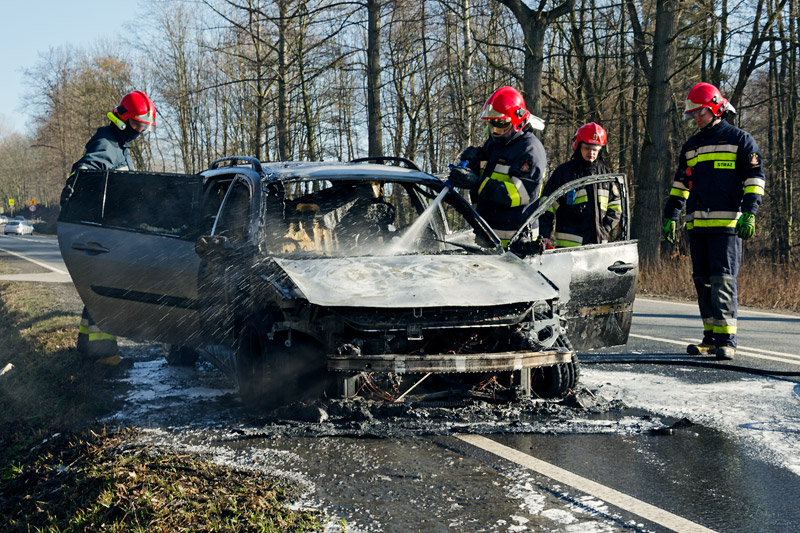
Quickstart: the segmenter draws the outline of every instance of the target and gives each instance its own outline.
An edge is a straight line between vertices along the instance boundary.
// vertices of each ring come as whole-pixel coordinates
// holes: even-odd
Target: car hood
[[[449,307],[483,307],[557,298],[558,293],[546,279],[534,269],[512,254],[507,253],[501,256],[428,256],[418,255],[383,257],[364,257],[296,260],[275,257],[275,262],[282,268],[307,300],[314,305],[336,307],[411,308]]]

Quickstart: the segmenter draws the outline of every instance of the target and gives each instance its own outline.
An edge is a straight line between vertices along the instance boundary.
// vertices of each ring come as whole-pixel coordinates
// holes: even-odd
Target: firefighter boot
[[[701,355],[714,353],[717,348],[715,345],[704,342],[697,344],[689,344],[687,347],[687,353],[691,355]]]
[[[716,348],[715,356],[716,354],[716,359],[721,360],[730,360],[734,358],[735,352],[735,348],[728,346],[721,346]]]

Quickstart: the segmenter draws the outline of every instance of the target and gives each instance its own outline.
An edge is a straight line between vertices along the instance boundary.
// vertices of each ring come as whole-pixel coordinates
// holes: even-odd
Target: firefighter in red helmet
[[[78,170],[133,170],[129,152],[129,143],[145,132],[156,127],[156,110],[154,104],[144,92],[135,91],[125,95],[117,106],[106,115],[112,123],[100,127],[86,145],[84,154],[72,167],[70,177],[71,179]],[[64,193],[71,194],[70,178]],[[62,204],[66,199],[62,194]]]
[[[621,200],[617,184],[606,183],[593,185],[571,191],[558,202],[552,205],[540,219],[540,234],[545,240],[545,248],[551,248],[551,236],[555,220],[555,247],[568,247],[607,242],[614,228],[618,225],[621,218]],[[567,183],[587,176],[610,173],[602,157],[602,151],[607,141],[607,134],[604,128],[595,122],[591,122],[580,127],[575,133],[572,144],[573,154],[570,160],[557,167],[544,186],[542,196],[549,196],[560,187]]]
[[[117,106],[111,112],[107,113],[107,117],[122,131],[130,128],[127,135],[131,141],[142,133],[156,127],[156,111],[153,103],[147,95],[141,91],[135,91],[125,95]]]
[[[123,96],[120,102],[107,116],[111,123],[99,128],[86,144],[84,154],[73,166],[61,196],[62,207],[72,196],[73,186],[81,170],[134,170],[129,151],[129,143],[146,131],[153,129],[156,124],[156,109],[150,98],[143,91],[134,91]],[[78,351],[84,355],[106,364],[119,364],[120,360],[115,336],[103,333],[91,318],[84,306],[77,344]]]
[[[722,119],[725,113],[735,113],[733,107],[714,85],[699,82],[688,93],[685,104],[684,120],[693,120],[699,131],[687,140],[681,149],[678,166],[664,211],[664,239],[674,243],[680,213],[685,206],[693,279],[697,293],[704,334],[700,343],[687,345],[687,353],[694,355],[713,355],[722,360],[733,359],[737,343],[737,278],[742,259],[743,241],[753,236],[755,229],[755,218],[764,193],[765,177],[760,150],[752,136]]]
[[[544,123],[527,110],[523,96],[514,88],[507,86],[498,89],[487,99],[480,118],[486,122],[489,136],[481,147],[469,146],[461,155],[462,166],[453,167],[448,178],[453,186],[469,189],[477,211],[489,224],[506,246],[508,241],[526,221],[540,194],[547,163],[544,147],[534,133],[534,129],[543,129]],[[538,240],[538,224],[535,220],[529,229],[529,240]]]

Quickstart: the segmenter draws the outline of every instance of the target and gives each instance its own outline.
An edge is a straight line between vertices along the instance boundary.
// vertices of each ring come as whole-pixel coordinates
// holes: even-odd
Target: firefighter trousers
[[[737,347],[737,326],[738,306],[737,279],[742,259],[742,240],[736,235],[708,233],[689,231],[689,240],[694,282],[698,297],[698,302],[704,330],[703,343],[718,346]]]
[[[118,351],[117,341],[115,336],[102,332],[89,315],[88,310],[84,306],[77,341],[77,351],[88,358],[97,359],[116,355]]]

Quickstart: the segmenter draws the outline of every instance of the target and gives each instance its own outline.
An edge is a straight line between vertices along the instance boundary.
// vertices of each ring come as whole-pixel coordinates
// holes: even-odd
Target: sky
[[[113,0],[0,0],[0,11],[4,22],[0,37],[0,71],[3,80],[0,84],[0,133],[14,131],[28,134],[29,117],[23,109],[25,93],[23,71],[34,67],[41,56],[51,48],[68,45],[78,48],[90,48],[92,44],[103,39],[114,40],[118,31],[131,21],[140,8],[138,0],[130,0],[126,3]]]

